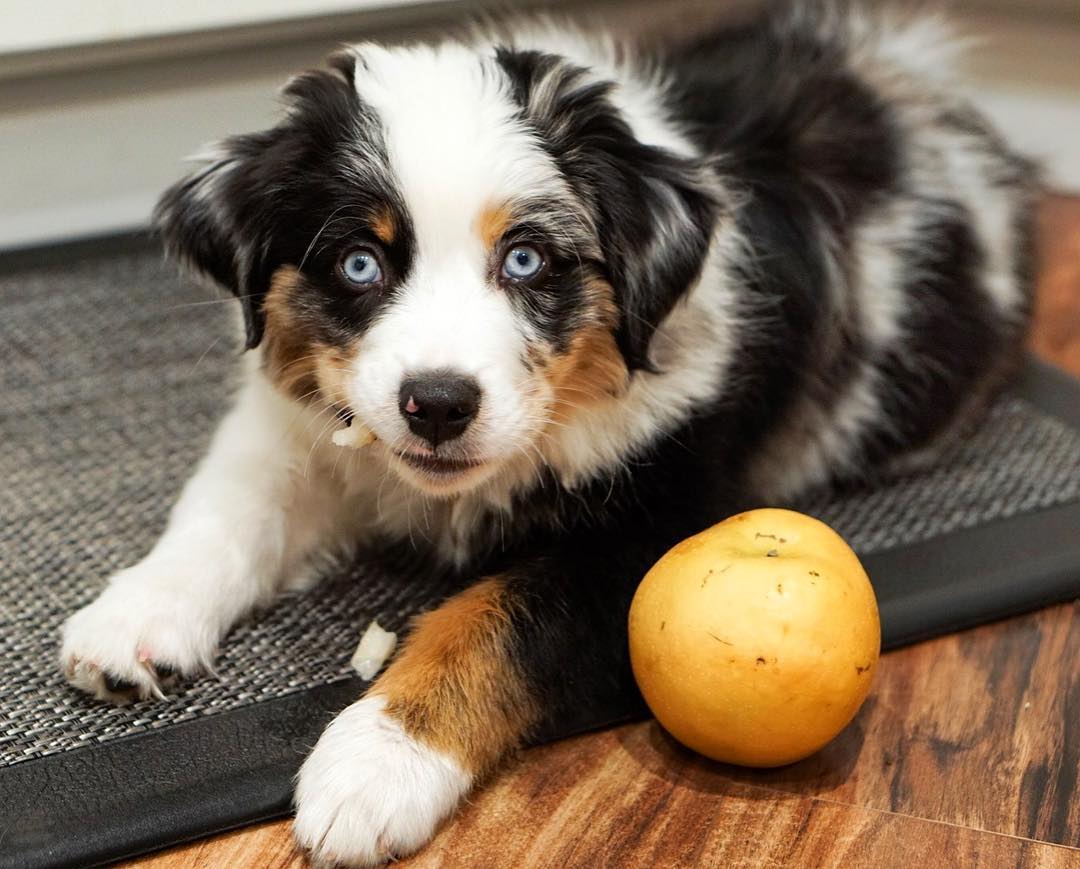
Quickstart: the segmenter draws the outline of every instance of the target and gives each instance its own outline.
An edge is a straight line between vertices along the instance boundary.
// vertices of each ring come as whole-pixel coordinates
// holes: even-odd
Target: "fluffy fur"
[[[311,574],[329,552],[407,545],[458,572],[463,592],[417,622],[398,660],[327,731],[299,776],[297,838],[321,860],[365,864],[419,848],[474,782],[517,746],[554,725],[585,724],[637,708],[625,643],[625,614],[638,578],[670,545],[742,507],[782,502],[815,486],[918,466],[973,420],[1015,360],[1029,312],[1032,172],[953,89],[950,40],[937,22],[866,15],[842,5],[799,5],[645,61],[611,43],[547,28],[412,47],[351,46],[285,88],[286,116],[272,130],[230,138],[208,150],[202,167],[163,196],[157,218],[171,253],[239,297],[249,351],[241,393],[153,551],[65,625],[62,661],[74,685],[111,700],[158,693],[167,679],[205,669],[228,627],[284,586]],[[327,436],[335,427],[363,423],[379,437],[368,449],[342,452]]]

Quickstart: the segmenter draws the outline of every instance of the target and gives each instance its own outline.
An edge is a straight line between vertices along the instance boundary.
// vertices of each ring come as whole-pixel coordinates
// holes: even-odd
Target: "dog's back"
[[[1032,206],[1036,173],[1028,162],[1014,154],[958,92],[952,73],[957,44],[939,21],[810,4],[705,39],[668,57],[672,113],[696,143],[710,155],[736,205],[734,218],[746,247],[729,266],[745,289],[725,408],[738,408],[729,448],[741,454],[752,491],[765,498],[783,498],[830,477],[865,474],[921,462],[976,413],[1015,358],[1031,307]]]

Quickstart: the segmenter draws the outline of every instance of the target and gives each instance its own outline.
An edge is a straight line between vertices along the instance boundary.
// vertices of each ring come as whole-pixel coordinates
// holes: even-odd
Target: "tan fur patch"
[[[284,267],[275,272],[263,304],[265,323],[263,351],[263,364],[269,378],[288,395],[300,401],[313,401],[319,396],[332,403],[341,403],[345,395],[345,370],[349,362],[339,349],[327,346],[315,338],[310,327],[297,317],[293,299],[303,289],[301,276],[294,268]]]
[[[629,376],[624,360],[615,340],[615,330],[618,317],[611,287],[604,281],[595,278],[589,284],[591,319],[571,340],[569,350],[561,354],[546,354],[542,369],[556,396],[555,415],[566,418],[578,407],[621,395],[627,387]]]
[[[387,698],[386,712],[398,718],[410,735],[452,756],[471,772],[479,776],[491,769],[506,752],[518,746],[529,726],[536,720],[537,710],[509,654],[510,614],[514,605],[501,578],[488,578],[450,599],[437,609],[418,617],[403,651],[374,686],[371,693]]]
[[[316,378],[320,393],[324,399],[337,406],[344,407],[348,404],[347,397],[348,393],[347,386],[350,362],[346,355],[337,348],[317,345],[316,360]]]
[[[499,243],[507,231],[513,226],[514,216],[509,206],[505,204],[490,205],[482,210],[476,221],[476,231],[487,249],[494,249]]]
[[[294,268],[286,267],[275,272],[263,303],[265,322],[263,345],[263,363],[267,374],[274,383],[294,398],[304,398],[317,390],[316,365],[312,340],[295,316],[291,302],[300,285],[299,275]]]
[[[386,245],[392,244],[396,236],[397,230],[396,222],[393,215],[389,209],[384,208],[377,213],[372,220],[371,227],[376,236]]]

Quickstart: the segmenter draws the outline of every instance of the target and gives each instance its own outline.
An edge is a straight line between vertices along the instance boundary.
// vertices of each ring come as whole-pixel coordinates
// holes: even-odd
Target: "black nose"
[[[399,409],[413,433],[429,442],[433,448],[460,436],[475,417],[480,406],[481,390],[474,379],[446,371],[430,371],[411,376],[405,379],[399,391]]]

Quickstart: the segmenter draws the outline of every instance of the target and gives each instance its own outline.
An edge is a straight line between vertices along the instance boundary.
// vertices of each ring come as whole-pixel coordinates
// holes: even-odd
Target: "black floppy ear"
[[[170,255],[234,293],[242,302],[248,350],[260,344],[263,328],[262,304],[274,272],[284,264],[299,265],[311,238],[311,224],[324,202],[303,200],[303,192],[317,191],[339,161],[334,158],[346,148],[364,114],[354,87],[355,55],[345,50],[329,57],[329,69],[311,71],[295,77],[282,91],[287,114],[278,125],[266,131],[231,137],[207,149],[200,159],[204,165],[163,193],[154,212],[154,221]]]
[[[267,132],[230,138],[208,149],[203,157],[205,165],[174,185],[163,194],[155,209],[154,224],[162,236],[169,254],[193,270],[234,293],[241,302],[244,317],[247,349],[258,346],[263,330],[261,305],[275,267],[271,255],[278,226],[279,216],[272,202],[272,153],[279,148],[284,131],[276,128]]]
[[[617,342],[630,368],[651,368],[647,350],[656,327],[694,283],[702,269],[720,209],[705,163],[639,141],[610,97],[615,85],[557,56],[533,51],[498,49],[496,57],[511,82],[512,94],[571,184],[591,210],[606,273],[616,293],[622,313]]]

